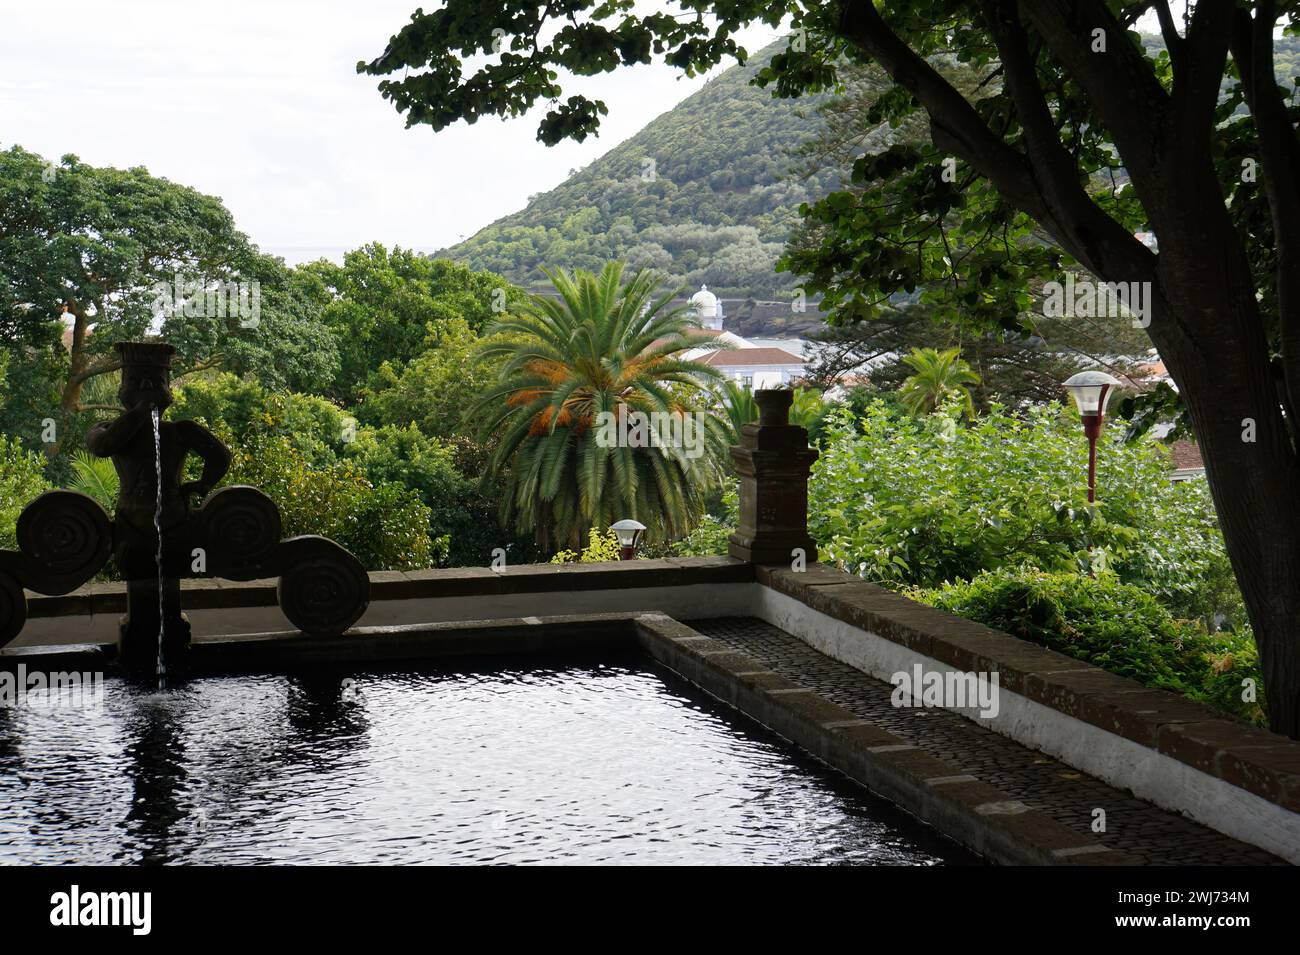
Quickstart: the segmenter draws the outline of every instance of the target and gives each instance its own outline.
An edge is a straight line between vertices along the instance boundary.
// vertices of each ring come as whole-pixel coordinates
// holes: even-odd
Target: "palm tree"
[[[685,335],[695,324],[688,309],[670,307],[676,291],[661,292],[659,276],[641,269],[622,285],[623,264],[611,262],[599,273],[546,271],[557,295],[532,295],[520,310],[489,327],[481,356],[502,361],[499,382],[482,393],[472,412],[481,419],[483,436],[497,438],[489,469],[504,480],[502,519],[523,531],[533,531],[542,547],[579,547],[591,527],[603,528],[621,518],[635,518],[648,526],[650,536],[664,541],[687,533],[701,512],[705,496],[718,480],[719,451],[726,443],[722,426],[712,415],[698,414],[707,383],[719,373],[705,365],[680,357],[692,344]],[[620,411],[632,423],[632,413],[655,414],[651,446],[624,447],[645,442],[609,440],[611,422],[619,422]],[[672,429],[685,422],[694,430],[678,432],[689,440],[673,440]]]
[[[728,429],[728,439],[732,445],[739,443],[743,426],[758,419],[759,408],[750,388],[744,386],[733,380],[728,379],[721,382],[718,392],[722,414]]]
[[[112,461],[106,458],[96,458],[84,450],[77,450],[73,456],[72,465],[73,473],[69,482],[69,489],[86,494],[94,499],[111,515],[115,509],[119,486],[119,479]]]
[[[728,441],[732,444],[739,444],[742,426],[759,419],[759,409],[750,389],[731,380],[724,380],[718,390],[719,403],[728,433]],[[813,388],[797,388],[794,392],[789,418],[791,424],[801,426],[812,432],[826,407],[821,395]]]
[[[982,380],[960,356],[960,349],[955,347],[941,352],[933,348],[915,348],[901,360],[914,371],[900,387],[899,392],[904,407],[912,414],[931,414],[953,396],[957,397],[967,417],[974,417],[974,408],[969,388]]]

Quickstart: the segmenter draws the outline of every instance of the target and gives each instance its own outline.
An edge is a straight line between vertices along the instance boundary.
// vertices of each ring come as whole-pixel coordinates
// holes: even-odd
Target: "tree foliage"
[[[25,449],[19,440],[0,434],[0,549],[12,549],[16,547],[15,530],[18,517],[25,506],[50,487],[44,476],[40,456]]]
[[[680,357],[692,344],[685,334],[695,323],[686,310],[670,306],[675,292],[661,290],[658,276],[640,270],[623,283],[621,263],[610,263],[597,275],[586,271],[550,273],[557,297],[534,295],[515,315],[493,325],[481,351],[486,359],[502,359],[498,382],[482,394],[476,406],[484,438],[493,437],[492,472],[505,478],[502,519],[521,530],[534,532],[542,546],[578,547],[586,531],[629,517],[648,525],[650,540],[683,535],[700,515],[704,495],[716,481],[715,467],[722,434],[716,418],[704,414],[698,449],[658,428],[658,422],[677,422],[703,407],[705,387],[717,374],[707,366]],[[654,423],[655,437],[634,438],[631,431],[606,442],[600,437],[607,422],[634,412]]]
[[[414,424],[424,435],[448,438],[470,433],[473,427],[465,421],[465,415],[478,394],[498,378],[498,370],[494,363],[484,359],[479,350],[480,338],[464,319],[452,318],[440,327],[437,336],[427,338],[424,350],[405,365],[384,361],[371,376],[357,408],[358,417],[368,424]]]
[[[233,463],[223,484],[252,484],[264,492],[279,506],[285,537],[316,533],[330,538],[352,552],[368,570],[407,570],[431,567],[438,555],[429,534],[429,511],[417,492],[395,483],[373,483],[356,463],[341,461],[323,466],[312,466],[304,454],[283,435],[259,434],[232,445]]]
[[[356,431],[356,420],[327,399],[316,395],[267,390],[255,381],[240,378],[230,373],[211,373],[189,378],[176,388],[176,399],[170,411],[172,419],[195,419],[213,429],[219,429],[236,443],[267,436],[283,439],[297,451],[309,466],[323,466],[336,462]]]
[[[68,418],[82,410],[81,392],[90,380],[120,367],[112,345],[117,340],[139,340],[154,328],[178,348],[178,370],[222,364],[260,377],[271,386],[315,387],[334,373],[333,339],[325,333],[281,262],[261,254],[235,226],[231,215],[218,199],[154,176],[142,168],[91,167],[70,154],[56,164],[16,146],[0,154],[0,341],[24,355],[50,356],[65,369],[54,402],[23,431],[29,434],[44,417]],[[221,289],[242,287],[247,293],[232,307]],[[260,313],[253,310],[255,287],[260,295]],[[64,358],[64,322],[69,340]]]
[[[1202,482],[1170,483],[1167,451],[1155,442],[1126,443],[1119,428],[1107,429],[1098,453],[1098,499],[1095,516],[1085,503],[1087,448],[1076,414],[1059,407],[1037,408],[1021,418],[998,409],[962,427],[956,405],[919,419],[877,402],[855,423],[844,414],[830,427],[809,488],[810,527],[825,557],[868,579],[892,586],[932,587],[1001,568],[1027,566],[1047,572],[1107,572],[1156,596],[1177,616],[1240,624],[1244,617],[1237,589],[1222,584],[1232,576],[1208,491]]]
[[[386,362],[398,368],[426,350],[430,336],[436,341],[445,329],[460,321],[476,332],[505,312],[519,295],[505,280],[443,259],[431,259],[399,247],[391,251],[377,242],[346,253],[342,266],[322,259],[301,269],[314,280],[314,294],[321,307],[323,320],[338,342],[340,368],[327,393],[348,403],[356,399],[374,371]]]
[[[974,417],[970,388],[980,383],[980,378],[960,356],[960,349],[954,348],[941,351],[931,348],[915,349],[901,359],[911,372],[900,388],[900,397],[904,407],[914,414],[931,414],[953,399],[968,417]]]
[[[401,426],[389,424],[378,428],[361,427],[355,441],[347,446],[345,459],[359,466],[373,484],[396,484],[416,491],[428,509],[429,534],[440,563],[452,566],[485,566],[491,563],[493,550],[503,548],[517,556],[524,549],[512,533],[503,532],[495,520],[495,504],[491,495],[483,490],[477,476],[467,476],[458,469],[456,449],[448,441],[424,435],[416,424]]]

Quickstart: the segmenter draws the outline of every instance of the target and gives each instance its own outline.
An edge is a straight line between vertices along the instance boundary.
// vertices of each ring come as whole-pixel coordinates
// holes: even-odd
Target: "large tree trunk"
[[[1220,202],[1170,202],[1163,234],[1191,237],[1160,248],[1159,284],[1171,314],[1152,325],[1152,337],[1178,385],[1198,437],[1228,553],[1248,611],[1260,655],[1270,726],[1276,732],[1300,739],[1300,465],[1280,406],[1252,278],[1239,240]]]
[[[1199,440],[1227,549],[1252,623],[1263,669],[1270,724],[1275,731],[1300,739],[1300,463],[1273,375],[1269,347],[1242,238],[1232,224],[1213,165],[1215,114],[1231,33],[1246,69],[1247,89],[1264,153],[1263,169],[1277,240],[1285,389],[1300,395],[1300,283],[1294,278],[1300,192],[1294,159],[1300,148],[1274,88],[1270,34],[1276,19],[1274,4],[1262,2],[1254,17],[1228,3],[1196,3],[1185,38],[1164,31],[1177,56],[1173,88],[1166,91],[1102,0],[982,0],[977,6],[998,47],[1004,81],[1023,131],[1023,153],[990,128],[983,116],[890,29],[870,0],[841,0],[839,32],[882,66],[928,110],[935,147],[965,159],[1088,269],[1107,282],[1153,282],[1151,337],[1179,388]],[[1160,246],[1154,256],[1086,194],[1076,157],[1065,150],[1041,84],[1025,21],[1030,22],[1059,62],[1085,89],[1117,146]],[[1104,56],[1096,55],[1086,38],[1101,25],[1112,42]]]

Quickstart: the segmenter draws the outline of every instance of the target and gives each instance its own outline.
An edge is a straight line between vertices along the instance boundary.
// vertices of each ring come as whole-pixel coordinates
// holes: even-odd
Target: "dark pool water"
[[[970,862],[970,857],[926,828],[740,720],[676,679],[635,660],[623,664],[459,671],[207,678],[164,694],[148,694],[110,680],[99,712],[51,704],[0,709],[0,861],[4,863],[654,863],[795,863],[932,864]]]

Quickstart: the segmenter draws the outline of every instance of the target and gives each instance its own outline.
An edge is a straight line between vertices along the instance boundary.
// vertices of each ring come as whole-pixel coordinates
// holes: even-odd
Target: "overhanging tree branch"
[[[1049,211],[1042,202],[1024,156],[993,133],[973,106],[927,62],[894,33],[881,17],[870,0],[846,0],[841,6],[840,26],[841,34],[877,61],[897,83],[914,96],[930,115],[932,139],[936,147],[954,153],[991,181],[1008,200],[1034,217],[1053,221]]]
[[[1152,179],[1162,170],[1166,151],[1163,141],[1170,107],[1169,98],[1145,59],[1129,40],[1123,28],[1102,0],[1031,0],[1020,7],[1054,55],[1080,83],[1105,123],[1135,182]],[[1105,37],[1105,52],[1093,52],[1093,31],[1100,29]]]
[[[1184,41],[1177,31],[1168,2],[1168,0],[1157,0],[1154,4],[1163,39],[1176,73],[1183,69],[1184,51]]]
[[[1065,224],[1069,234],[1053,236],[1092,272],[1109,280],[1152,280],[1156,257],[1092,200],[1082,185],[1078,163],[1064,145],[1046,100],[1028,44],[1015,0],[982,0],[980,5],[997,46],[1005,74],[1005,86],[1013,101],[1023,130],[1030,170],[1044,204],[1051,209],[1056,222]]]

